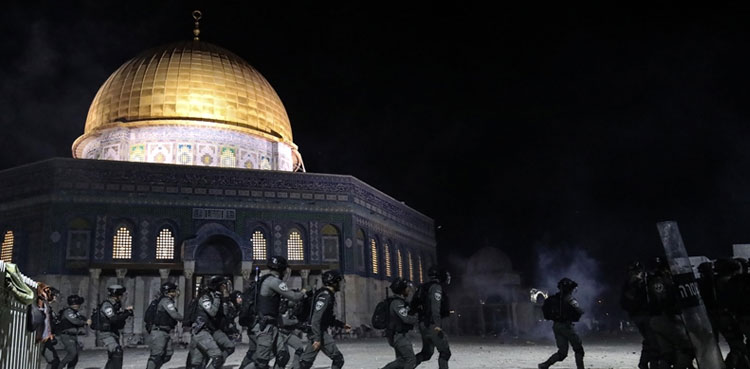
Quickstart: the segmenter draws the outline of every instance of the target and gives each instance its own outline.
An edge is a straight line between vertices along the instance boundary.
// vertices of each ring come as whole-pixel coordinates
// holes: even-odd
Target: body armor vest
[[[169,297],[162,297],[157,308],[156,316],[154,322],[155,325],[161,327],[169,327],[170,329],[175,327],[177,323],[177,320],[173,319],[165,309],[162,305],[162,300],[167,299],[172,302]]]
[[[321,330],[324,331],[328,329],[335,321],[334,315],[335,295],[328,290],[329,289],[325,289],[320,292],[320,294],[326,293],[330,296],[325,310],[322,315],[321,320]],[[317,301],[317,295],[316,297],[313,301]]]
[[[393,301],[389,307],[389,316],[388,329],[396,333],[405,333],[412,329],[413,325],[404,323],[401,318],[397,314],[396,316],[397,312],[392,311],[392,307]],[[394,301],[400,300],[403,302],[405,309],[407,306],[405,300],[399,296],[394,297]]]
[[[268,316],[278,320],[280,313],[280,307],[281,297],[277,292],[272,292],[272,296],[264,296],[260,293],[263,284],[268,283],[268,278],[261,284],[257,298],[257,310],[260,317],[264,317]]]
[[[60,323],[55,327],[55,331],[61,333],[67,333],[66,331],[70,329],[76,329],[76,330],[80,327],[75,325],[66,318],[66,311],[69,309],[73,310],[69,307],[64,309],[59,312],[60,319]]]
[[[199,300],[198,310],[196,315],[197,319],[201,319],[206,324],[203,326],[213,333],[217,328],[217,319],[221,312],[217,312],[216,317],[211,317],[205,310]],[[208,293],[207,295],[209,299],[213,304],[213,298],[212,293]]]

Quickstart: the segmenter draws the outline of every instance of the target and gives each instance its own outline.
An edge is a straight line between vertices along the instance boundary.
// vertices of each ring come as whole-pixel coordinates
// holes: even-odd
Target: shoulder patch
[[[278,286],[281,291],[288,291],[288,287],[286,283],[285,282],[281,282]]]
[[[406,307],[401,307],[398,312],[401,315],[405,317],[408,315],[408,309],[407,311]]]
[[[316,302],[315,309],[317,311],[321,310],[325,305],[325,302],[321,300],[320,300]]]
[[[105,314],[106,315],[110,317],[114,315],[114,311],[112,307],[110,306],[108,306],[103,309]]]
[[[212,305],[212,302],[208,300],[204,300],[201,302],[201,306],[205,309],[210,309]]]
[[[175,308],[174,304],[170,302],[170,304],[169,302],[166,306],[166,308],[171,310],[175,309]]]
[[[656,283],[655,282],[654,287],[655,292],[660,293],[664,291],[664,285],[661,283]]]
[[[435,292],[434,295],[435,300],[440,301],[441,301],[442,295],[440,292]]]

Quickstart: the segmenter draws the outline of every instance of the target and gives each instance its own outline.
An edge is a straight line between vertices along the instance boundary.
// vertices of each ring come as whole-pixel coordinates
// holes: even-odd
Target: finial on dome
[[[193,10],[192,15],[195,21],[194,26],[193,35],[194,33],[194,41],[198,41],[199,39],[200,32],[199,25],[199,21],[202,17],[202,13],[198,10]]]

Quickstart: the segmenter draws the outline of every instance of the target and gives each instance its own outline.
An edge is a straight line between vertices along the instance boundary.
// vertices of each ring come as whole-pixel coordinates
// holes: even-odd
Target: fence
[[[5,278],[5,263],[0,260],[0,274],[3,278],[3,283],[0,283],[0,369],[39,369],[41,365],[41,345],[35,342],[34,333],[26,330],[26,306],[17,301],[7,288]],[[36,282],[23,275],[24,282],[30,287],[35,290],[37,286]]]

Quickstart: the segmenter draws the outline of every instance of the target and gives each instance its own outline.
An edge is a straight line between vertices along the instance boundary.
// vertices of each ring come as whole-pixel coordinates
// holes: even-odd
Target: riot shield
[[[679,289],[679,300],[682,312],[682,319],[686,327],[690,339],[696,350],[696,357],[699,367],[703,369],[725,369],[723,358],[713,332],[712,326],[709,320],[705,306],[699,292],[692,266],[685,248],[676,221],[658,222],[657,225],[671,271],[674,283]]]

